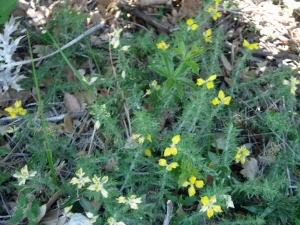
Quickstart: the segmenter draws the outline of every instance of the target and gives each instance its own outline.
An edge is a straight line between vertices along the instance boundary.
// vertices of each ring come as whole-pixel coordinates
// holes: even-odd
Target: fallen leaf
[[[177,210],[176,211],[176,216],[179,217],[186,214],[184,210],[183,209],[182,205],[180,204]]]
[[[73,133],[73,121],[72,117],[68,114],[66,114],[64,118],[64,131],[67,133],[71,133],[69,134]]]
[[[223,64],[226,69],[226,70],[231,71],[232,71],[232,67],[230,63],[227,58],[226,58],[224,54],[221,54],[221,60]]]
[[[182,18],[189,18],[195,16],[198,8],[202,6],[202,0],[183,0],[182,3],[180,10],[182,13],[181,19]]]
[[[258,163],[256,159],[252,158],[250,158],[250,160],[245,162],[242,166],[244,169],[239,172],[246,178],[255,178],[255,177],[259,170]]]
[[[65,92],[64,95],[64,100],[65,104],[69,111],[70,110],[72,112],[80,112],[81,110],[81,109],[80,105],[78,101],[74,96],[75,95],[68,94],[70,93]]]

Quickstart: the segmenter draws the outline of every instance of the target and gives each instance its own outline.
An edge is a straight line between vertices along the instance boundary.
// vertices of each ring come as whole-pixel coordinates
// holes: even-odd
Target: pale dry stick
[[[126,135],[128,132],[130,136],[132,133],[131,123],[129,112],[124,95],[124,93],[122,90],[121,94],[120,99],[121,97],[121,101],[123,101],[123,105],[124,109],[128,122],[129,133],[127,130]],[[113,74],[116,80],[118,90],[120,87],[120,85],[118,81],[117,82],[117,77],[114,65],[113,64],[111,48],[111,44],[110,43],[111,41],[109,36],[109,53],[110,61],[112,68]],[[126,137],[129,138],[129,136]]]
[[[172,217],[173,205],[171,200],[168,200],[167,203],[167,213],[164,220],[163,225],[169,225],[170,221]]]
[[[27,60],[16,62],[13,63],[0,65],[0,69],[5,69],[3,68],[18,66],[35,62],[43,60],[53,56],[68,48],[78,42],[82,39],[90,35],[100,29],[104,27],[105,23],[105,21],[111,18],[111,17],[109,18],[97,25],[89,29],[82,34],[77,37],[65,45],[61,47],[61,49],[54,51],[54,52],[42,57],[37,58],[32,60]]]

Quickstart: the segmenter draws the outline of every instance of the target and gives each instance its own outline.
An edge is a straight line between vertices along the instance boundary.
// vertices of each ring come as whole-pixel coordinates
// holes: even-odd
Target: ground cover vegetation
[[[252,51],[260,48],[260,39],[240,39],[237,47],[241,50],[226,55],[223,43],[225,38],[221,28],[213,25],[223,16],[219,9],[220,3],[226,9],[231,10],[234,4],[217,1],[205,1],[194,17],[180,20],[176,29],[168,35],[157,35],[154,30],[121,27],[110,28],[112,35],[97,48],[91,45],[88,37],[42,62],[38,65],[34,64],[26,70],[14,65],[18,61],[14,56],[22,42],[33,60],[37,44],[50,47],[55,51],[82,33],[87,16],[64,4],[52,11],[53,19],[41,34],[30,28],[18,38],[13,33],[25,25],[12,18],[4,20],[0,40],[0,70],[3,96],[7,93],[13,96],[2,109],[3,121],[0,128],[1,135],[0,160],[0,190],[2,203],[0,217],[4,224],[63,224],[76,213],[86,216],[91,224],[99,224],[300,224],[299,161],[299,110],[297,98],[298,71],[287,68],[268,68],[262,72],[252,60]],[[221,68],[230,57],[231,66],[227,66],[227,76]],[[47,55],[49,51],[43,47],[38,56]],[[250,27],[248,32],[257,33],[256,27]],[[104,25],[102,33],[108,32]],[[23,93],[24,97],[15,93]]]

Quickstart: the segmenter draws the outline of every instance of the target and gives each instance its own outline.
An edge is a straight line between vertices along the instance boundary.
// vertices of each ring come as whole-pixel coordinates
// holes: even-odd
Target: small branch
[[[163,225],[169,225],[170,221],[172,217],[173,205],[171,200],[168,200],[167,203],[167,213],[164,220]]]

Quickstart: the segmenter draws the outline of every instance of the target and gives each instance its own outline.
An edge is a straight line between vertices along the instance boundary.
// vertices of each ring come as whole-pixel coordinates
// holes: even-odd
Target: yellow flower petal
[[[180,135],[175,135],[172,139],[172,144],[174,145],[178,144],[178,143],[181,139],[180,140]]]
[[[204,182],[201,180],[196,180],[195,182],[195,186],[198,188],[202,188],[204,186]]]
[[[172,152],[171,148],[167,147],[164,152],[164,157],[169,156],[173,153]]]
[[[201,203],[205,206],[209,204],[209,200],[207,196],[205,196],[201,198]]]
[[[220,103],[218,98],[214,98],[212,101],[213,106],[214,105],[218,105]]]
[[[176,162],[172,162],[171,164],[167,165],[167,168],[165,168],[169,171],[170,171],[175,168],[179,166],[180,165]]]
[[[186,187],[191,184],[187,181],[185,181],[182,185],[184,187]]]
[[[197,85],[200,86],[204,84],[205,82],[202,78],[198,78],[200,79],[197,79]]]
[[[225,95],[223,91],[221,89],[218,94],[218,98],[221,100],[225,98]]]
[[[243,42],[243,47],[248,47],[249,45],[249,43],[245,38]]]
[[[213,75],[212,75],[206,80],[211,81],[212,81],[216,79],[217,77],[217,75],[215,74]]]
[[[207,211],[207,215],[210,219],[213,215],[213,213],[214,213],[212,208],[209,208]]]
[[[196,191],[193,185],[191,185],[188,190],[188,193],[190,197],[194,196],[196,193]]]
[[[172,155],[176,155],[178,151],[177,148],[173,147],[172,148],[171,146],[170,151]]]
[[[15,105],[15,108],[19,108],[21,106],[22,102],[21,100],[17,100],[14,105]]]
[[[198,25],[196,24],[192,24],[191,26],[191,30],[196,30],[198,27]]]
[[[159,165],[162,166],[166,166],[167,164],[166,160],[164,159],[159,159],[158,162]]]
[[[207,82],[206,85],[207,89],[211,89],[214,88],[214,83],[211,81]]]
[[[152,138],[150,134],[147,135],[147,141],[148,139],[151,143],[152,142]]]
[[[193,19],[188,19],[186,22],[186,24],[190,26],[191,25],[194,23]]]
[[[195,176],[191,176],[193,177],[189,178],[190,183],[193,184],[195,183],[196,179],[196,177]]]
[[[146,156],[151,157],[152,155],[152,154],[150,149],[146,149],[144,152]]]
[[[214,211],[217,212],[222,212],[221,207],[218,205],[214,205],[212,206]]]
[[[231,100],[231,96],[227,96],[227,97],[223,99],[223,104],[228,105],[229,105],[229,104]]]

